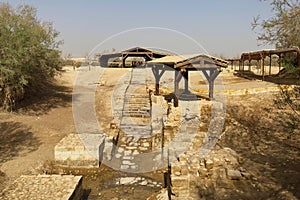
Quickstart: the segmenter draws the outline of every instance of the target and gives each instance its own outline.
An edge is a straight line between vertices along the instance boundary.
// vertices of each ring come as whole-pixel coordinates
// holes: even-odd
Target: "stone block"
[[[102,161],[103,157],[103,153],[105,145],[105,139],[102,135],[94,134],[70,134],[61,140],[55,147],[55,160],[56,164],[62,165],[66,165],[69,167],[98,167]],[[105,149],[108,150],[109,148]]]
[[[5,189],[0,193],[1,199],[47,199],[68,200],[81,200],[83,197],[82,178],[81,176],[65,175],[38,175],[36,176],[22,176],[18,178]]]
[[[240,171],[237,170],[227,169],[227,174],[228,178],[232,179],[233,180],[238,180],[242,178],[242,176],[240,172]]]
[[[206,169],[212,169],[214,165],[214,164],[213,160],[209,159],[205,159],[205,161],[204,161]]]
[[[180,190],[188,190],[189,188],[189,177],[187,176],[182,176],[184,175],[179,176],[171,175],[172,188],[177,191]]]

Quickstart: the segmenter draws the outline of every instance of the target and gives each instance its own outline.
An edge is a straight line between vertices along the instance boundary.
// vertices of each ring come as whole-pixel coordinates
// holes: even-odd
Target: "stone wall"
[[[239,160],[236,153],[232,150],[227,148],[221,149],[216,149],[215,146],[223,131],[223,127],[225,120],[225,113],[223,104],[219,102],[202,100],[198,102],[200,106],[190,109],[191,102],[180,101],[178,108],[171,107],[171,110],[164,98],[163,97],[152,97],[152,104],[154,108],[152,111],[152,124],[154,132],[153,147],[158,149],[162,146],[168,148],[170,164],[171,166],[170,173],[171,181],[172,199],[200,199],[207,196],[207,192],[211,192],[211,188],[220,188],[220,194],[225,195],[224,191],[221,187],[230,187],[231,181],[236,180],[245,179],[248,175],[245,171],[241,171],[239,167]],[[219,187],[214,187],[217,183]]]
[[[60,165],[71,167],[99,167],[101,162],[103,158],[103,152],[105,144],[105,139],[102,135],[94,134],[70,134],[62,139],[55,147],[55,164]]]

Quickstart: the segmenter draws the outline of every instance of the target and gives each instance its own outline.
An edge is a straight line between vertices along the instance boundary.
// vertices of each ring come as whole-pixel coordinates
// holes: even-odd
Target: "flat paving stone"
[[[1,199],[32,199],[45,200],[43,199],[52,200],[77,200],[82,199],[83,192],[82,185],[82,176],[64,175],[37,175],[35,176],[22,176],[18,178],[11,184],[5,189],[0,194]]]

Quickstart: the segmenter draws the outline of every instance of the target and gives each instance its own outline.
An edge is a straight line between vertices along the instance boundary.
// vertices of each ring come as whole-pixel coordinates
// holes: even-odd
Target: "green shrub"
[[[51,23],[41,21],[36,18],[36,9],[30,6],[20,6],[15,9],[7,3],[0,3],[0,106],[6,109],[11,108],[27,95],[33,95],[43,89],[46,85],[55,75],[61,67],[62,61],[60,57],[60,53],[57,49],[62,42],[56,41],[59,32],[54,30]]]

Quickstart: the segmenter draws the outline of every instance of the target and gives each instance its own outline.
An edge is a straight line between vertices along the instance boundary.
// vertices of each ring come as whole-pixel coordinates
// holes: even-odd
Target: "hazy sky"
[[[2,0],[2,2],[8,2],[14,5],[23,3],[32,5],[38,9],[38,17],[45,21],[49,21],[53,22],[54,26],[60,33],[60,38],[64,40],[64,44],[60,47],[65,57],[69,52],[75,57],[82,57],[89,53],[94,49],[93,53],[113,49],[120,50],[136,46],[153,47],[186,54],[203,51],[210,54],[222,54],[228,56],[236,56],[242,52],[268,48],[273,48],[269,46],[259,46],[256,39],[257,35],[251,30],[251,24],[253,17],[259,14],[263,18],[268,18],[272,16],[271,9],[268,3],[257,0],[154,0],[72,0],[12,0],[8,1]]]

